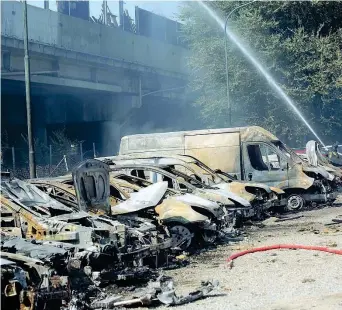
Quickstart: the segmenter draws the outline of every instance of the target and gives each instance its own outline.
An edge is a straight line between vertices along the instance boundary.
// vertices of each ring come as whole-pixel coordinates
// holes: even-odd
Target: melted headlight
[[[272,192],[269,194],[269,199],[271,200],[278,199],[278,197],[276,193]]]
[[[260,190],[256,190],[255,193],[256,199],[259,200],[264,200],[263,194],[262,194]]]

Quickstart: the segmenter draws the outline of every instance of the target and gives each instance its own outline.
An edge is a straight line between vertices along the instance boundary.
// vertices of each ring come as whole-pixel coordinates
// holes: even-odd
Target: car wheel
[[[294,195],[290,195],[287,200],[287,209],[293,211],[299,210],[302,209],[305,203],[304,199],[299,195],[295,194]]]
[[[169,229],[171,236],[171,247],[174,248],[178,247],[184,250],[186,249],[191,245],[194,234],[190,231],[190,229],[182,225],[176,225],[169,228]]]

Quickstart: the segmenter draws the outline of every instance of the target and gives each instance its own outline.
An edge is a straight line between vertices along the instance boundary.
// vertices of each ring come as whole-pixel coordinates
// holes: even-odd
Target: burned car
[[[235,176],[239,180],[262,183],[280,188],[285,192],[287,200],[287,208],[291,210],[301,209],[307,203],[325,203],[336,199],[336,180],[330,178],[327,173],[318,167],[312,166],[305,162],[296,154],[275,136],[263,128],[256,126],[228,128],[175,132],[125,136],[121,140],[119,155],[123,155],[165,152],[175,155],[191,155],[203,162],[214,170],[218,169]]]
[[[284,197],[285,192],[278,188],[270,187],[264,184],[242,181],[238,181],[228,174],[218,171],[214,171],[200,161],[193,157],[188,155],[164,155],[160,154],[146,155],[145,156],[137,154],[137,155],[118,156],[102,158],[102,160],[110,164],[150,164],[158,164],[170,166],[210,186],[219,188],[230,192],[242,197],[250,202],[255,212],[255,217],[260,218],[264,212],[271,209],[280,210],[286,206],[286,200]]]
[[[72,244],[77,247],[78,255],[85,255],[92,258],[92,266],[96,266],[101,269],[106,265],[122,272],[122,268],[131,268],[135,266],[141,267],[144,258],[150,257],[151,253],[151,247],[139,232],[130,229],[125,225],[106,216],[93,216],[83,211],[76,212],[70,208],[61,204],[48,196],[32,184],[15,179],[11,179],[1,183],[1,201],[2,207],[8,216],[15,219],[11,222],[1,223],[6,227],[1,227],[2,231],[10,235],[14,232],[22,237],[29,239],[53,242],[59,242]]]
[[[323,157],[322,151],[319,144],[315,141],[312,140],[307,143],[306,148],[306,154],[305,158],[308,163],[313,166],[322,168],[335,177],[335,180],[341,182],[342,178],[342,171],[336,166],[330,162],[329,157],[328,158],[324,156]],[[337,152],[334,153],[339,156]]]
[[[194,240],[200,237],[206,242],[212,243],[220,233],[215,220],[212,220],[213,215],[207,214],[215,209],[219,209],[219,205],[215,203],[199,197],[189,194],[181,194],[167,190],[168,182],[158,182],[145,187],[131,186],[124,184],[126,188],[134,189],[130,194],[130,199],[112,208],[112,212],[121,216],[125,214],[137,213],[138,216],[145,217],[152,219],[156,218],[159,223],[167,228],[171,235],[172,239],[172,246],[184,249],[188,248]],[[151,213],[151,207],[153,207],[153,212]]]
[[[157,228],[160,232],[171,236],[171,243],[169,247],[175,248],[179,247],[183,249],[189,247],[191,243],[199,237],[208,242],[213,242],[217,236],[221,234],[216,224],[209,219],[209,217],[193,208],[213,209],[212,210],[221,208],[216,203],[190,194],[186,195],[168,190],[165,182],[162,186],[153,186],[149,189],[143,190],[143,188],[138,188],[143,192],[131,197],[132,193],[127,193],[118,183],[115,178],[110,177],[110,194],[111,214],[119,221],[137,230],[143,235],[144,239],[148,240],[152,230]],[[70,175],[51,179],[30,180],[31,182],[60,201],[66,201],[70,204],[76,207],[75,191],[73,187],[73,181]],[[161,194],[155,196],[155,192],[160,192]]]
[[[1,267],[1,309],[6,309],[11,310],[18,309],[32,309],[36,310],[45,309],[54,309],[59,310],[63,304],[68,302],[71,296],[71,292],[69,284],[69,276],[59,273],[50,266],[48,266],[39,259],[8,252],[2,250],[0,259]]]
[[[147,209],[153,209],[164,196],[164,190],[162,193],[158,201],[155,202],[153,194],[154,189],[152,187],[152,196],[144,197],[144,201],[139,204],[136,199],[130,199],[130,194],[125,192],[115,180],[111,176],[110,183],[110,196],[111,212],[112,216],[121,223],[125,224],[128,228],[130,235],[135,235],[143,242],[150,245],[151,249],[158,251],[176,246],[179,246],[173,241],[168,239],[170,232],[165,230],[154,218],[155,212],[153,211],[149,213]],[[77,208],[77,202],[76,193],[73,185],[73,181],[70,174],[66,176],[46,180],[42,179],[29,181],[31,182],[44,191],[62,201],[65,201]],[[101,219],[105,218],[101,215]]]
[[[220,231],[230,227],[234,221],[235,215],[236,212],[240,211],[245,213],[252,210],[249,202],[238,196],[231,193],[228,193],[220,189],[215,189],[209,186],[205,185],[201,182],[189,176],[167,166],[155,165],[131,165],[122,165],[112,166],[111,171],[116,173],[123,172],[129,174],[138,176],[141,178],[150,180],[151,182],[164,181],[168,182],[168,188],[183,194],[190,194],[219,204],[220,208],[205,211],[203,209],[204,214],[210,212],[216,221]]]

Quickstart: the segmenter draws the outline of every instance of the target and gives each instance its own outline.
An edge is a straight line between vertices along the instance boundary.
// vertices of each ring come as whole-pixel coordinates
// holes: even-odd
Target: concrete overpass
[[[131,117],[137,126],[166,111],[164,126],[180,120],[179,108],[185,108],[184,87],[187,82],[186,58],[189,52],[182,47],[169,44],[146,37],[127,32],[120,29],[94,23],[32,6],[28,6],[28,24],[31,71],[34,136],[46,142],[51,129],[63,126],[72,126],[84,135],[80,138],[85,139],[85,132],[91,128],[93,139],[99,140],[101,135],[105,141],[96,141],[104,145],[104,153],[109,151],[110,146],[117,143]],[[1,32],[2,62],[1,73],[2,91],[2,127],[11,132],[12,144],[18,143],[19,135],[26,132],[25,94],[24,89],[23,12],[23,4],[16,1],[1,1]]]

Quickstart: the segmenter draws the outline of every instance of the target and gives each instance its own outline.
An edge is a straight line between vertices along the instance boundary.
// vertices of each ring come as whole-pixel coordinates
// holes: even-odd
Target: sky
[[[124,3],[124,9],[127,9],[131,18],[135,19],[135,5],[141,8],[165,17],[175,20],[177,20],[177,15],[179,12],[180,0],[168,1],[141,1],[126,0]],[[90,6],[90,16],[93,16],[97,18],[100,16],[101,10],[102,0],[89,0]],[[112,13],[118,16],[119,14],[119,0],[111,0],[107,2],[109,8]],[[27,2],[28,4],[43,8],[44,6],[44,1],[38,0],[28,0]],[[50,10],[57,11],[57,7],[56,0],[49,0],[49,6]],[[116,19],[119,21],[119,18]]]

